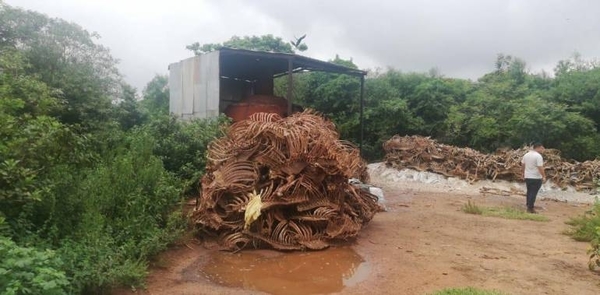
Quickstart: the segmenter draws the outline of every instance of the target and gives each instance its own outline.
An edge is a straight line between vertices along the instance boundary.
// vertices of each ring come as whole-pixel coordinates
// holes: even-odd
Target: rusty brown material
[[[334,124],[313,111],[309,110],[284,118],[276,114],[258,113],[245,120],[232,124],[226,131],[225,136],[214,141],[209,145],[206,172],[201,181],[203,190],[196,209],[190,217],[202,230],[218,234],[221,248],[235,250],[251,247],[283,250],[320,249],[328,247],[331,243],[356,237],[360,229],[370,221],[379,208],[376,197],[348,183],[349,178],[359,178],[364,182],[368,176],[366,162],[360,158],[358,149],[348,142],[340,140]],[[245,212],[256,208],[261,212]]]
[[[449,145],[441,144],[428,137],[414,136],[396,136],[384,143],[383,147],[386,153],[385,159],[386,165],[399,169],[407,168],[422,171],[434,172],[449,177],[458,177],[472,182],[485,179],[492,180],[500,179],[510,181],[520,181],[522,176],[521,158],[528,151],[530,147],[523,147],[517,150],[503,149],[491,154],[485,154],[470,148],[461,148]],[[559,151],[554,149],[547,149],[544,153],[545,170],[548,179],[561,188],[571,186],[578,190],[590,190],[594,188],[594,179],[600,176],[600,160],[580,162],[569,161],[561,157]]]

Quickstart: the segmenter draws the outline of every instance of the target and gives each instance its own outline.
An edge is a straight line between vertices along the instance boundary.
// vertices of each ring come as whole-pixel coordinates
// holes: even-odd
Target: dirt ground
[[[600,294],[600,274],[588,271],[586,251],[589,243],[577,242],[561,233],[569,227],[564,223],[569,217],[578,215],[589,209],[590,205],[574,204],[552,201],[538,201],[535,205],[541,207],[541,213],[549,218],[549,222],[510,220],[466,214],[459,210],[469,199],[481,206],[504,206],[523,207],[524,197],[486,196],[470,192],[450,192],[428,191],[426,185],[394,185],[382,183],[388,211],[377,214],[352,245],[353,249],[370,264],[370,272],[363,281],[351,287],[347,287],[337,294],[425,294],[448,287],[460,287],[471,286],[486,289],[496,289],[511,294]],[[159,259],[161,267],[153,267],[147,281],[147,289],[135,292],[120,290],[116,294],[264,294],[257,291],[223,287],[202,278],[190,278],[188,270],[205,262],[211,251],[190,240],[186,246],[179,246],[164,253]]]

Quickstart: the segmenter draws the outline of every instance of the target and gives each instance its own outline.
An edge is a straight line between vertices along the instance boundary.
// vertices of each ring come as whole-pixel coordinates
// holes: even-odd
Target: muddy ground
[[[468,286],[500,290],[510,294],[600,294],[600,274],[588,270],[587,243],[574,241],[562,233],[569,227],[564,223],[569,217],[578,215],[590,209],[592,205],[543,200],[536,203],[541,209],[540,213],[549,218],[548,222],[513,220],[466,214],[459,209],[470,199],[480,206],[507,206],[523,208],[524,197],[484,195],[469,190],[444,192],[437,190],[428,190],[428,184],[377,182],[384,190],[388,211],[377,214],[351,246],[369,265],[369,271],[361,281],[334,294],[425,294],[448,287],[463,287]],[[135,292],[120,290],[115,294],[267,294],[255,290],[226,287],[213,283],[199,274],[198,270],[206,263],[214,252],[191,240],[184,246],[177,246],[160,256],[157,265],[152,267],[147,283],[147,289]]]

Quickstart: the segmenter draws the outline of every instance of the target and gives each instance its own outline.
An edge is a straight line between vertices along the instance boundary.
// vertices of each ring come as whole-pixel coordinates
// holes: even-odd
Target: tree
[[[0,3],[0,45],[4,48],[11,48],[19,51],[27,62],[26,72],[38,76],[40,81],[52,88],[61,90],[59,96],[63,101],[64,107],[57,111],[56,115],[60,121],[69,124],[84,124],[89,127],[98,125],[108,120],[112,109],[111,101],[120,96],[122,82],[121,77],[116,68],[117,61],[110,54],[108,49],[94,42],[100,37],[94,33],[90,33],[76,24],[53,18],[36,12],[19,9]]]
[[[534,141],[542,141],[546,146],[560,149],[566,157],[581,160],[589,159],[600,155],[600,150],[594,142],[600,138],[597,132],[598,117],[600,117],[600,97],[599,93],[600,70],[590,69],[583,71],[572,70],[565,71],[554,80],[544,75],[534,75],[525,71],[525,63],[516,58],[500,55],[497,61],[497,68],[495,72],[484,75],[475,86],[473,91],[467,95],[466,100],[458,105],[451,107],[446,123],[449,128],[448,138],[451,143],[459,145],[467,145],[485,151],[492,151],[497,148],[504,147],[516,148]]]
[[[302,43],[302,38],[297,39],[295,43],[288,43],[283,41],[282,38],[267,34],[269,35],[255,36],[246,36],[242,37],[234,36],[230,39],[222,43],[210,43],[201,45],[198,41],[185,47],[187,49],[193,51],[195,55],[199,55],[205,53],[214,51],[224,47],[239,49],[243,49],[259,51],[286,53],[294,53],[292,46],[300,51],[305,51],[308,47]]]
[[[114,118],[119,122],[121,129],[128,130],[136,126],[141,125],[147,121],[147,113],[145,113],[136,96],[136,89],[131,86],[127,84],[123,83],[122,87],[121,96],[115,109],[115,113]]]
[[[560,76],[572,72],[583,72],[591,70],[600,67],[600,62],[596,60],[584,60],[579,53],[575,52],[569,59],[559,61],[557,65],[554,69],[555,76],[559,77]]]
[[[352,141],[357,143],[359,138],[359,100],[360,81],[358,78],[341,74],[335,74],[320,72],[316,72],[308,74],[304,80],[305,86],[301,86],[306,92],[296,99],[304,106],[320,111],[335,122],[340,132],[342,138]],[[351,60],[345,60],[337,56],[329,62],[340,65],[353,68],[358,68]]]
[[[567,105],[570,110],[581,113],[586,117],[592,119],[595,123],[597,128],[600,127],[600,65],[594,61],[584,61],[577,54],[573,58],[565,61],[560,61],[556,68],[556,77],[553,82],[549,97],[551,101]]]
[[[148,110],[151,115],[164,115],[169,113],[169,98],[168,77],[165,75],[156,75],[146,86],[143,91],[143,99],[141,102],[142,106]]]
[[[506,130],[511,130],[509,141],[512,146],[517,146],[534,141],[541,141],[546,145],[560,149],[565,157],[580,160],[590,159],[600,154],[600,148],[593,142],[599,139],[594,122],[590,119],[577,112],[570,111],[566,105],[546,101],[539,97],[534,96],[530,96],[514,102],[513,112],[510,118],[507,122],[503,122],[506,126]]]
[[[383,143],[396,134],[415,134],[422,122],[414,116],[408,105],[408,101],[400,96],[399,92],[390,84],[390,80],[385,78],[390,72],[382,74],[375,73],[375,76],[366,79],[365,84],[364,136],[363,151],[366,158],[372,160],[382,160],[384,155],[382,147]]]
[[[52,113],[61,109],[61,101],[57,96],[58,92],[25,71],[26,64],[23,55],[11,48],[2,48],[0,52],[0,120],[0,167],[0,218],[6,218],[15,236],[22,236],[33,228],[32,219],[37,217],[31,210],[34,205],[44,201],[53,185],[51,180],[54,166],[65,165],[82,160],[80,152],[81,140],[69,127],[52,117]]]

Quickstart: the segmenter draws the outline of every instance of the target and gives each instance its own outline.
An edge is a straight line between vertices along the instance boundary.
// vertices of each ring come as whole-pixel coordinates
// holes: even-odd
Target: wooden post
[[[288,109],[287,114],[288,116],[292,115],[293,95],[293,74],[292,76],[293,68],[293,59],[291,58],[289,59],[288,60],[288,84],[287,91]]]
[[[363,116],[364,104],[364,87],[365,79],[364,75],[361,76],[360,87],[360,130],[359,145],[359,149],[361,157],[363,157],[363,149],[364,129],[364,120]]]

